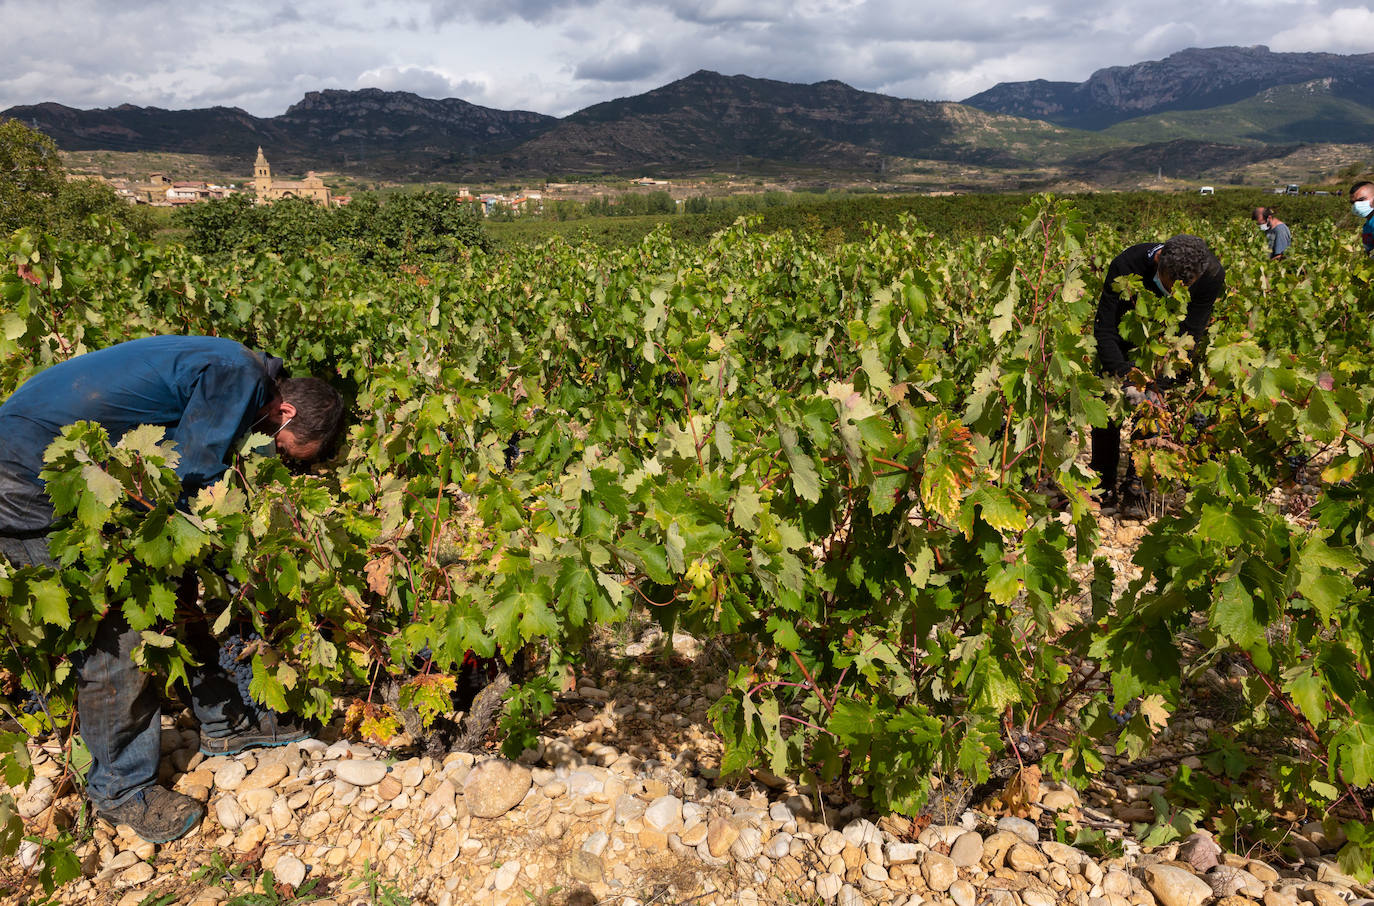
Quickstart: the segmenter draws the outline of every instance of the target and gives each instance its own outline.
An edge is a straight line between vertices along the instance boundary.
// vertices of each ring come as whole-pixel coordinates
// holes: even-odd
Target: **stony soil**
[[[1333,854],[1342,839],[1293,814],[1289,843],[1274,853],[1232,853],[1203,835],[1157,848],[1143,847],[1132,835],[1155,817],[1152,801],[1179,763],[1201,768],[1213,722],[1221,720],[1236,678],[1209,670],[1194,710],[1174,715],[1157,748],[1132,765],[1101,748],[1109,769],[1082,795],[1041,778],[1034,767],[1023,776],[1032,804],[1020,818],[969,810],[953,825],[920,826],[904,819],[877,818],[835,791],[804,791],[774,778],[722,784],[707,709],[721,693],[722,658],[687,636],[674,638],[677,655],[667,664],[654,655],[656,626],[639,637],[607,635],[592,678],[562,697],[539,748],[514,763],[486,754],[415,757],[349,741],[315,740],[231,757],[203,757],[189,714],[163,720],[163,781],[207,804],[207,818],[189,837],[161,847],[139,841],[127,828],[88,821],[51,751],[33,749],[38,778],[27,790],[14,790],[32,832],[68,827],[77,835],[84,876],[60,890],[56,902],[153,906],[314,902],[322,904],[411,903],[431,906],[533,904],[841,904],[1041,906],[1202,906],[1374,904],[1374,893],[1339,872]],[[35,846],[26,842],[15,865],[0,866],[0,903],[32,903]],[[1129,556],[1145,527],[1105,518],[1103,550],[1125,584],[1131,574]],[[1091,854],[1054,839],[1055,819],[1106,833],[1106,853]],[[276,889],[264,892],[265,871],[271,871]]]

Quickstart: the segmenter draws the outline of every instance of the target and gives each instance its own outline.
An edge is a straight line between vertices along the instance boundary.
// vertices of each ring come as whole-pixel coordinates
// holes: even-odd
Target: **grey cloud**
[[[456,96],[489,106],[567,113],[615,95],[636,94],[701,68],[797,82],[837,79],[864,90],[927,98],[964,98],[1001,80],[1081,80],[1100,67],[1160,58],[1189,45],[1270,43],[1277,50],[1358,51],[1374,15],[1356,0],[1268,0],[1260,10],[1249,0],[1155,0],[1146,16],[1134,0],[1108,0],[1088,8],[1062,0],[968,0],[944,4],[886,0],[266,0],[0,0],[4,22],[22,22],[25,28],[0,30],[0,107],[49,99],[84,107],[129,103],[175,107],[227,103],[265,116],[279,113],[310,89],[359,86],[359,74],[376,75],[371,84],[434,96]],[[188,51],[188,36],[213,35]]]
[[[664,61],[658,50],[651,46],[645,46],[632,51],[607,54],[587,59],[577,65],[573,73],[574,78],[607,82],[630,82],[650,77],[663,71]]]
[[[432,68],[408,67],[386,67],[365,72],[357,78],[354,88],[377,88],[390,91],[406,91],[430,98],[445,98],[456,97],[468,100],[485,95],[485,86],[475,81],[455,79]]]
[[[686,22],[704,25],[736,25],[742,23],[767,23],[780,21],[786,18],[792,6],[784,0],[716,0],[669,0],[667,7],[676,18]]]
[[[501,23],[517,19],[536,24],[547,22],[563,12],[594,6],[599,0],[436,0],[430,4],[430,19],[436,25],[443,25],[454,22]]]

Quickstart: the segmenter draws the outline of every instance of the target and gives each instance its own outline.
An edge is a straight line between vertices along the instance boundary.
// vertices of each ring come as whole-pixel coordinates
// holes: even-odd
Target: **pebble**
[[[260,766],[247,776],[238,787],[238,793],[242,793],[256,790],[267,790],[274,787],[287,777],[289,770],[285,764],[278,762],[272,762]]]
[[[24,871],[32,871],[38,866],[42,853],[42,848],[40,844],[31,840],[25,840],[20,843],[17,853],[17,859],[19,864]]]
[[[1178,858],[1190,864],[1194,870],[1200,873],[1207,872],[1219,863],[1221,848],[1211,836],[1205,832],[1199,831],[1188,836],[1179,847]]]
[[[308,839],[314,839],[322,836],[329,827],[331,822],[330,816],[327,812],[319,811],[311,814],[302,821],[300,827],[300,835]]]
[[[1240,868],[1223,865],[1218,865],[1205,875],[1204,879],[1210,886],[1214,895],[1218,897],[1227,897],[1239,894],[1254,898],[1263,896],[1265,887],[1255,876]]]
[[[1145,885],[1156,898],[1160,906],[1201,906],[1212,898],[1213,894],[1211,887],[1199,877],[1181,868],[1165,865],[1147,865],[1144,870]]]
[[[831,856],[841,853],[847,844],[847,840],[842,833],[832,830],[824,835],[821,839],[819,844],[821,852],[827,856]]]
[[[665,833],[674,832],[682,827],[682,801],[675,796],[665,795],[654,800],[644,812],[643,816],[646,824]]]
[[[763,850],[765,856],[775,861],[780,860],[790,854],[792,836],[784,831],[773,836]]]
[[[1047,841],[1041,845],[1041,849],[1052,862],[1074,870],[1089,859],[1086,853],[1074,847],[1054,841]]]
[[[990,836],[984,841],[981,861],[993,870],[1002,866],[1007,852],[1015,845],[1023,844],[1024,840],[1018,835],[1003,831],[998,831]]]
[[[962,834],[956,839],[951,847],[949,855],[956,867],[965,868],[977,865],[982,858],[984,846],[983,838],[976,832],[970,831]]]
[[[243,825],[247,818],[245,811],[236,799],[232,796],[225,796],[216,801],[215,808],[215,814],[218,821],[226,830],[236,831]]]
[[[842,835],[847,842],[854,846],[862,848],[871,843],[882,844],[882,834],[875,824],[865,819],[857,819],[847,824],[843,831]]]
[[[916,861],[920,852],[918,845],[910,843],[889,843],[886,848],[885,853],[886,860],[889,865],[908,864]],[[960,864],[954,859],[956,866]]]
[[[864,906],[865,899],[853,886],[845,884],[841,889],[837,900],[838,906]]]
[[[1010,816],[1001,818],[997,823],[997,830],[1003,832],[1014,834],[1029,844],[1034,844],[1038,842],[1039,832],[1035,824],[1027,820]]]
[[[494,818],[504,814],[519,804],[533,784],[529,767],[504,759],[494,758],[481,761],[473,767],[463,782],[464,799],[470,814],[480,818]]]
[[[265,825],[259,824],[254,824],[243,829],[234,841],[234,849],[240,853],[247,853],[255,849],[266,839],[267,829]]]
[[[116,886],[121,888],[142,885],[153,879],[156,873],[153,866],[145,862],[140,862],[121,873],[116,880]]]
[[[972,884],[968,880],[958,879],[949,886],[948,893],[957,906],[974,906],[976,899],[976,894]]]
[[[946,892],[957,878],[957,868],[949,857],[928,851],[923,858],[921,867],[923,876],[928,887],[935,892]]]
[[[827,902],[832,902],[837,898],[843,886],[843,880],[838,874],[828,873],[818,877],[816,881],[816,893]]]
[[[518,877],[521,866],[519,862],[509,861],[502,864],[495,874],[493,880],[493,885],[496,891],[501,892],[507,891],[513,886]]]
[[[754,860],[761,854],[763,849],[762,836],[762,831],[752,826],[748,826],[741,829],[737,838],[730,848],[729,853],[739,861],[746,862]]]
[[[306,865],[298,858],[292,855],[286,855],[277,860],[273,868],[273,874],[274,880],[289,887],[294,890],[304,882],[307,872]]]
[[[338,762],[335,766],[335,775],[341,780],[358,787],[369,787],[378,783],[387,775],[388,769],[385,763],[377,760],[369,759],[351,759]]]
[[[604,779],[587,770],[579,770],[571,773],[565,782],[569,793],[575,796],[589,796],[593,794],[604,792]]]
[[[214,772],[214,784],[221,791],[234,791],[243,783],[248,773],[245,763],[238,761],[227,761],[219,770]]]
[[[1005,859],[1006,866],[1014,871],[1035,873],[1049,866],[1048,860],[1044,854],[1034,847],[1026,843],[1017,843],[1010,848],[1006,854]]]
[[[1043,809],[1056,811],[1065,811],[1078,808],[1081,804],[1077,793],[1071,790],[1052,790],[1046,792],[1041,798],[1039,804]]]
[[[740,830],[727,820],[718,818],[708,823],[705,842],[712,857],[723,858],[740,834]]]

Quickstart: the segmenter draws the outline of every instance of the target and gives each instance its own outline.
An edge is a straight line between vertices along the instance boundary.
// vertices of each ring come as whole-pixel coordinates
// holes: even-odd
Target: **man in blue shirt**
[[[1277,218],[1270,207],[1255,207],[1252,212],[1252,217],[1265,235],[1269,247],[1271,260],[1282,259],[1292,243],[1291,232],[1286,224]]]
[[[82,419],[102,424],[114,442],[138,424],[162,425],[181,456],[176,471],[188,496],[221,477],[236,440],[254,429],[273,435],[278,454],[308,463],[327,454],[342,430],[343,404],[336,390],[315,378],[283,378],[282,361],[223,338],[164,336],[131,341],[61,362],[28,379],[0,408],[0,553],[17,565],[53,565],[46,538],[55,518],[40,477],[44,451],[65,426]],[[151,843],[176,839],[195,826],[204,812],[198,801],[156,785],[161,733],[159,697],[154,683],[131,660],[141,634],[128,628],[118,608],[111,608],[77,666],[79,712],[83,738],[93,756],[86,789],[98,814],[116,824],[125,823]],[[192,706],[201,723],[202,752],[229,755],[253,746],[277,745],[303,738],[304,732],[278,727],[273,717],[255,726],[242,714],[235,687],[211,661],[191,679]]]

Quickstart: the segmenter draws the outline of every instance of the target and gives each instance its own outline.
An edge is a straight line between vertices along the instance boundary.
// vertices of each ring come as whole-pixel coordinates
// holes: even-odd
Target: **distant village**
[[[259,146],[252,178],[241,183],[218,184],[201,181],[177,181],[162,172],[151,173],[145,181],[106,179],[118,195],[130,203],[162,207],[179,207],[242,194],[252,195],[256,204],[266,204],[286,198],[302,198],[327,206],[347,205],[351,199],[350,195],[335,194],[314,171],[309,171],[303,180],[287,180],[274,177],[263,150]],[[586,195],[586,187],[569,184],[548,184],[543,191],[522,190],[514,194],[494,193],[474,194],[464,187],[457,189],[458,200],[480,205],[484,216],[542,214],[546,194]],[[668,190],[669,181],[643,177],[630,182],[635,188]]]

